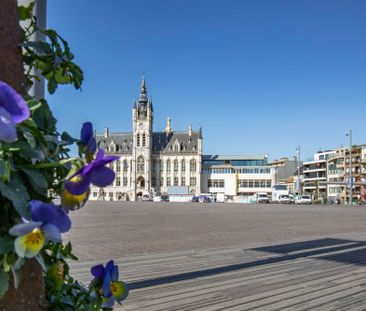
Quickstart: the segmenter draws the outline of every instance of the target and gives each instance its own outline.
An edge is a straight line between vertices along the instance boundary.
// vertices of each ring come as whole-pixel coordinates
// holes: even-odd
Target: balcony
[[[307,168],[305,167],[303,171],[303,173],[319,172],[324,171],[324,172],[326,171],[326,167],[314,168]]]

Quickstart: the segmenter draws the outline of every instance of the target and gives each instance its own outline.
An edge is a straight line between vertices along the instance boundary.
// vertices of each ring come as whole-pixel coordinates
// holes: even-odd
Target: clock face
[[[139,129],[143,129],[143,123],[140,123],[139,125]]]

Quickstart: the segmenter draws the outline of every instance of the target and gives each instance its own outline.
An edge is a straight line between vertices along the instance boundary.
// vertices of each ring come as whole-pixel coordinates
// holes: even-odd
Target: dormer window
[[[177,140],[174,144],[174,148],[173,146],[175,152],[178,152],[180,149],[180,145],[178,141]]]

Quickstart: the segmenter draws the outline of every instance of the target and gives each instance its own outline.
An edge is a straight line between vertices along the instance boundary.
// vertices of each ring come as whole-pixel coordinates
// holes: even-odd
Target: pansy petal
[[[29,118],[30,114],[29,108],[24,100],[21,95],[16,92],[11,86],[0,80],[0,106],[7,110],[11,116],[14,123],[19,123]]]
[[[93,154],[95,153],[96,149],[96,141],[94,137],[91,137],[88,142],[87,146],[89,151]]]
[[[88,151],[93,154],[95,153],[96,149],[96,141],[94,136],[92,123],[88,122],[85,122],[82,127],[81,132],[81,142],[86,146]]]
[[[103,149],[99,149],[95,159],[95,161],[101,161],[104,157],[104,151]]]
[[[33,221],[41,221],[44,225],[48,224],[52,224],[58,227],[60,232],[66,232],[70,229],[71,225],[71,221],[69,217],[62,208],[54,205],[35,200],[33,200],[29,203],[31,211],[31,217]]]
[[[25,236],[20,236],[15,239],[14,244],[15,251],[18,256],[22,258],[26,257],[25,256],[26,249],[27,249],[24,242],[25,238]]]
[[[71,220],[69,216],[62,208],[58,206],[54,206],[54,208],[56,211],[56,218],[51,221],[50,223],[53,224],[58,227],[59,231],[62,233],[64,233],[70,230],[72,224]]]
[[[31,219],[34,221],[38,221],[43,223],[44,224],[48,223],[48,222],[56,217],[56,214],[54,209],[49,207],[49,204],[43,202],[38,200],[33,200],[29,202],[29,205],[31,213]]]
[[[41,227],[47,241],[60,242],[62,241],[60,231],[58,227],[52,224],[48,224]]]
[[[114,182],[115,175],[114,171],[112,169],[102,166],[95,168],[91,173],[91,183],[99,187],[104,187],[109,185]]]
[[[36,256],[44,246],[45,240],[44,234],[42,233],[40,229],[34,229],[33,231],[27,234],[20,236],[16,238],[14,244],[15,250],[18,256],[24,258],[24,257],[31,258]]]
[[[114,262],[115,261],[111,260],[107,262],[106,267],[106,271],[108,271],[108,273],[112,273],[111,272],[114,266]]]
[[[67,191],[74,195],[81,195],[88,191],[89,190],[90,182],[90,177],[91,176],[87,175],[83,177],[81,177],[77,180],[79,181],[72,181],[70,180],[66,181],[64,185]]]
[[[82,143],[85,145],[87,145],[89,141],[90,137],[94,136],[93,135],[93,127],[91,122],[84,122],[82,126],[80,138]]]
[[[12,117],[9,112],[2,107],[0,105],[0,140],[1,140],[8,143],[14,142],[17,138],[16,126],[12,119]]]
[[[111,291],[114,298],[119,302],[120,302],[125,299],[128,295],[128,289],[125,283],[124,283],[120,281],[116,281],[111,283]]]
[[[94,277],[98,279],[102,279],[104,274],[105,269],[103,265],[101,264],[94,266],[91,268],[91,273]]]
[[[102,159],[96,160],[94,162],[94,166],[103,166],[111,162],[118,160],[121,157],[117,156],[113,156],[109,155],[111,156],[107,156]]]
[[[33,231],[36,228],[41,226],[42,224],[42,222],[27,222],[29,223],[18,224],[9,229],[9,234],[13,236],[19,236],[24,235],[28,233]]]
[[[118,267],[117,265],[114,265],[110,273],[111,275],[111,280],[112,282],[117,281],[119,276]]]
[[[101,306],[103,307],[101,308],[112,308],[115,302],[115,300],[113,296],[109,297],[111,298],[103,298],[103,301]]]
[[[73,195],[65,189],[64,189],[61,200],[62,207],[67,209],[68,210],[73,210],[81,208],[86,202],[87,200],[89,195],[89,191],[81,195],[75,196],[77,195]]]
[[[111,274],[106,271],[104,274],[103,282],[102,286],[103,294],[104,297],[109,298],[112,294],[110,288],[111,282],[110,275]]]

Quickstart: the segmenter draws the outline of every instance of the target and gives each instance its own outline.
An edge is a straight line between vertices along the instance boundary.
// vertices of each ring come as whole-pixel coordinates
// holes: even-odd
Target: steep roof
[[[190,136],[188,132],[173,132],[169,134],[162,132],[157,132],[153,133],[153,153],[162,153],[166,154],[181,153],[197,153],[198,147],[198,141],[201,137],[201,131],[193,132]]]
[[[115,148],[115,153],[128,154],[132,154],[133,142],[133,135],[130,131],[130,133],[114,133],[105,137],[104,134],[97,134],[96,137],[97,145],[98,147],[107,151],[109,147],[113,140],[114,145],[115,143],[116,150]]]
[[[174,154],[176,153],[183,154],[194,154],[198,152],[198,141],[202,136],[201,131],[191,132],[190,136],[188,132],[173,132],[169,134],[162,132],[157,132],[153,133],[153,142],[152,153]],[[104,134],[96,134],[97,147],[100,148],[110,152],[109,147],[113,141],[116,149],[113,153],[132,154],[133,142],[133,132],[128,132],[126,133],[112,133],[105,137]]]

